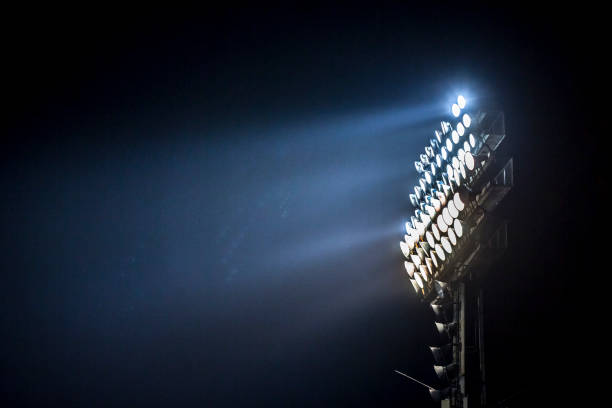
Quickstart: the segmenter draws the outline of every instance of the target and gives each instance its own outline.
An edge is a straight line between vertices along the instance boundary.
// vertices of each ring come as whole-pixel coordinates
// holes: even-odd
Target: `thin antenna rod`
[[[431,390],[435,389],[434,388],[415,379],[397,370],[394,370],[396,373],[408,378],[416,382],[421,385],[422,385]]]

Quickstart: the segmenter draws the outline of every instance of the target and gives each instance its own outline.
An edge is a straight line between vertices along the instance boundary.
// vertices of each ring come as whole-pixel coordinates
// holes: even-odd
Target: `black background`
[[[416,181],[412,163],[450,99],[458,90],[505,111],[507,139],[503,150],[515,158],[515,187],[497,212],[510,221],[509,251],[484,279],[489,400],[515,406],[585,401],[604,395],[591,368],[606,340],[592,323],[606,292],[597,260],[605,257],[593,236],[603,191],[604,137],[594,122],[601,26],[595,12],[549,9],[538,12],[498,7],[425,10],[407,6],[345,8],[224,8],[179,13],[147,10],[54,8],[7,12],[3,29],[3,119],[2,202],[1,397],[4,406],[432,406],[426,390],[392,373],[397,368],[437,385],[426,346],[436,341],[430,310],[415,299],[401,267],[401,219],[410,213],[405,191]],[[386,119],[379,112],[390,112],[397,124],[377,129]],[[281,255],[291,242],[303,243],[285,259]],[[390,234],[383,230],[390,221],[400,226]]]

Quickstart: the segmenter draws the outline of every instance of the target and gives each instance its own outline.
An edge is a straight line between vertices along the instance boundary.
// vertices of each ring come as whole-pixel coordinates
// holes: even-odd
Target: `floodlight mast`
[[[410,198],[415,211],[407,222],[405,240],[400,245],[405,258],[405,268],[415,291],[422,300],[430,303],[436,315],[436,325],[444,343],[431,349],[437,364],[434,368],[442,383],[442,390],[437,390],[402,373],[397,372],[428,387],[433,398],[441,400],[442,407],[459,408],[472,407],[486,406],[484,350],[483,294],[476,280],[507,247],[507,223],[490,214],[513,186],[513,162],[511,158],[504,163],[496,157],[497,149],[505,137],[504,115],[500,112],[478,112],[472,116],[468,100],[460,95],[452,106],[448,121],[442,121],[440,129],[434,131],[434,138],[414,166],[420,174],[420,184]],[[466,354],[467,349],[478,352]]]

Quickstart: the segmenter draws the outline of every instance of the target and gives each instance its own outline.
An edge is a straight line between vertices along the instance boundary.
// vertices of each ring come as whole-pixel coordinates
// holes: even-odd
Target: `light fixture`
[[[454,117],[458,117],[460,114],[460,108],[458,104],[453,104],[451,108],[452,113]]]
[[[419,271],[424,281],[427,282],[428,280],[428,273],[426,265],[420,265],[419,267]]]
[[[453,228],[457,237],[461,238],[463,235],[463,231],[464,227],[463,222],[458,219],[455,219],[453,224]]]
[[[448,324],[443,323],[435,322],[436,327],[440,335],[445,335],[449,338],[452,338],[452,335],[456,332],[457,328],[457,324],[456,322],[446,323]],[[415,274],[415,276],[419,276],[417,275]]]
[[[412,262],[406,261],[405,260],[404,265],[406,270],[410,277],[413,277],[415,270],[415,266]]]
[[[459,137],[461,136],[459,132],[457,130],[453,130],[451,133],[451,137],[452,141],[454,144],[458,144],[459,142]],[[449,150],[450,152],[450,149]]]
[[[435,252],[438,258],[443,262],[446,260],[446,256],[443,248],[442,247],[438,242],[435,246]]]
[[[463,136],[465,132],[465,129],[462,123],[460,122],[459,122],[456,127],[457,130],[456,130],[459,136]],[[456,141],[455,143],[457,143]]]
[[[439,378],[443,380],[450,381],[456,377],[458,373],[458,364],[453,363],[446,366],[442,366],[434,365],[434,369]]]
[[[465,128],[469,128],[471,125],[471,116],[470,118],[469,114],[465,113],[462,118],[463,126],[464,124]]]
[[[411,284],[412,284],[414,288],[416,293],[418,294],[420,293],[420,289],[415,279],[410,278]]]
[[[436,241],[440,241],[441,235],[439,230],[437,224],[433,223],[432,226],[431,230],[433,234]]]
[[[442,214],[444,223],[448,226],[452,225],[453,221],[453,217],[450,215],[449,211],[448,206],[442,210]]]
[[[446,149],[448,152],[452,152],[453,144],[451,138],[447,138],[445,142]],[[454,130],[453,132],[455,132]]]
[[[447,387],[439,390],[433,388],[429,388],[430,395],[432,399],[436,402],[440,402],[444,399],[450,398],[449,397],[451,393],[451,387]]]
[[[445,208],[448,208],[448,211],[450,215],[453,219],[457,218],[459,216],[459,212],[455,206],[454,203],[455,202],[451,200],[450,202],[449,200],[448,206]]]
[[[428,230],[425,235],[426,239],[428,243],[431,247],[435,246],[435,238],[432,232]]]
[[[422,280],[420,274],[416,273],[414,275],[414,280],[415,278],[416,282],[421,289],[425,288]]]
[[[452,361],[452,343],[449,343],[439,347],[429,347],[432,353],[435,362],[442,365],[446,365]]]
[[[457,103],[459,107],[459,108],[464,109],[466,105],[466,101],[463,95],[459,95],[457,99]]]
[[[457,238],[453,229],[454,228],[449,227],[447,234],[450,242],[453,246],[456,246],[457,244]]]
[[[441,241],[443,249],[449,254],[453,253],[452,252],[452,246],[449,240],[446,236],[445,236],[441,238]]]
[[[471,133],[470,132],[469,139],[469,143],[472,148],[474,148],[476,145],[476,140],[475,136]]]

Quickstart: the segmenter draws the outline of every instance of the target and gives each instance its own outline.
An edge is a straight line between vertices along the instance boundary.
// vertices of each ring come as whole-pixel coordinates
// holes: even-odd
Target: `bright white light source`
[[[431,228],[434,237],[436,241],[439,241],[441,237],[440,231],[439,230],[437,224],[433,223],[435,224],[432,224],[432,230]]]
[[[472,134],[470,134],[469,137],[469,142],[471,147],[474,148],[476,145],[476,140],[474,135]]]
[[[445,223],[444,218],[442,214],[438,215],[438,216],[436,224],[437,224],[439,230],[443,233],[444,233],[447,231],[448,227],[449,226]]]
[[[433,276],[434,274],[434,266],[433,261],[430,257],[426,257],[425,259],[425,263],[427,267],[428,273],[429,275]]]
[[[459,212],[455,206],[454,203],[455,202],[451,200],[446,208],[448,208],[448,211],[451,216],[453,219],[458,217],[459,216]]]
[[[441,245],[442,244],[436,244],[435,251],[437,257],[443,262],[445,261],[446,257],[445,251]]]
[[[449,212],[448,207],[445,207],[442,211],[442,215],[444,223],[448,226],[452,225],[453,221],[453,217],[451,216]]]
[[[441,143],[442,139],[441,140],[442,134],[439,130],[436,130],[434,131],[435,137],[438,143]]]
[[[435,250],[431,250],[430,253],[430,258],[435,269],[438,269],[439,267],[438,259],[436,255]]]
[[[415,291],[417,294],[420,293],[420,290],[417,283],[415,279],[410,279],[411,282]]]
[[[457,157],[453,157],[451,161],[452,165],[452,167],[451,169],[447,169],[447,173],[449,170],[451,171],[454,169],[452,168],[457,169],[459,166],[459,159]]]
[[[469,128],[471,124],[471,118],[466,112],[463,116],[462,121],[465,128]]]
[[[415,269],[415,265],[412,263],[408,261],[405,261],[404,264],[406,270],[410,277],[413,277]]]
[[[443,236],[441,240],[442,246],[447,253],[450,254],[452,253],[452,246],[448,238]]]
[[[471,151],[470,145],[468,141],[466,141],[468,140],[464,141],[463,149],[466,153],[467,152]]]
[[[403,241],[400,241],[400,247],[404,256],[409,259],[410,259],[410,251],[409,247],[407,243]]]
[[[423,279],[426,283],[428,280],[428,276],[427,278],[428,273],[426,265],[420,265],[419,269],[420,273],[423,278]]]
[[[436,154],[435,159],[435,163],[438,168],[441,167],[442,162],[442,158],[441,158],[440,154]],[[433,170],[432,173],[434,172]]]
[[[422,290],[424,286],[424,285],[422,280],[420,276],[420,274],[416,273],[415,272],[414,277],[418,285]]]
[[[441,157],[443,160],[447,160],[448,154],[448,153],[445,146],[444,145],[441,149]],[[441,167],[441,166],[442,165],[438,166]]]
[[[419,256],[415,254],[410,254],[410,259],[411,259],[413,264],[416,266],[420,265],[421,261],[421,260]]]
[[[431,231],[427,231],[425,235],[426,239],[428,243],[431,247],[435,246],[435,238],[432,232]]]
[[[463,224],[460,220],[456,219],[455,218],[453,225],[454,230],[457,236],[457,237],[461,238],[463,235]]]
[[[432,182],[432,176],[430,172],[429,171],[425,171],[424,173],[425,175],[425,179],[426,183],[430,185]]]
[[[458,106],[462,109],[465,108],[466,104],[466,101],[463,95],[459,95],[457,99]]]
[[[459,122],[456,127],[458,135],[461,136],[463,136],[465,132],[465,129],[462,123],[460,122]]]
[[[460,108],[458,104],[453,104],[451,108],[452,114],[456,117],[458,117],[460,114]]]
[[[464,159],[465,154],[465,150],[462,148],[460,148],[457,153],[457,157],[460,162],[464,162],[465,158]]]
[[[420,187],[416,186],[414,188],[416,198],[420,200],[422,198],[421,189]]]
[[[453,144],[451,138],[447,138],[445,142],[445,145],[448,152],[452,152]],[[453,132],[455,132],[454,130]]]
[[[455,181],[458,187],[461,183],[461,175],[458,169],[454,169],[454,173],[453,176]]]
[[[425,257],[425,252],[421,247],[417,247],[416,250],[417,255],[422,263],[424,261]]]
[[[470,152],[466,152],[464,157],[465,165],[469,171],[473,171],[475,167],[475,161],[473,156]]]
[[[457,130],[453,130],[451,133],[452,142],[455,144],[458,144],[460,135]],[[450,152],[450,149],[449,150]]]
[[[453,229],[454,228],[449,228],[448,232],[448,236],[449,240],[453,246],[456,246],[457,244],[457,238]]]
[[[463,211],[463,210],[465,207],[465,203],[461,200],[459,192],[456,192],[453,197],[453,201],[455,206],[459,211]]]

